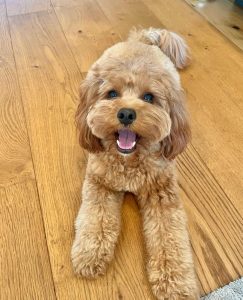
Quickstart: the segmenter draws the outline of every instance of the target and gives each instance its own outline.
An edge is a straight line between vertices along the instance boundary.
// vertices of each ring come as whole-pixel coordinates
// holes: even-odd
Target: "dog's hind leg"
[[[123,195],[123,193],[119,193],[109,190],[93,181],[87,178],[84,182],[82,194],[82,204],[76,220],[76,234],[71,253],[72,261],[75,272],[80,275],[91,278],[94,278],[105,273],[107,265],[113,258],[115,246],[117,241],[120,230],[121,206]]]

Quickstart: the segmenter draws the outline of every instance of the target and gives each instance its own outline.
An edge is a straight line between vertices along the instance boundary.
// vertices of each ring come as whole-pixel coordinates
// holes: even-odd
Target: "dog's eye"
[[[149,93],[145,93],[143,96],[144,101],[151,103],[153,103],[153,98],[154,98],[153,94]]]
[[[118,92],[114,90],[110,90],[112,91],[109,91],[107,95],[109,99],[115,98],[118,97]]]

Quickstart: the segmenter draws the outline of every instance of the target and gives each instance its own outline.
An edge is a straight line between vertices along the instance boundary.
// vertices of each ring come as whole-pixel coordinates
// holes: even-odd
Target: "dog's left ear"
[[[170,106],[171,129],[170,133],[161,143],[161,153],[166,159],[171,160],[173,159],[185,149],[191,137],[191,132],[188,117],[187,111],[185,106],[184,95],[183,91],[171,91],[170,94],[169,106]]]

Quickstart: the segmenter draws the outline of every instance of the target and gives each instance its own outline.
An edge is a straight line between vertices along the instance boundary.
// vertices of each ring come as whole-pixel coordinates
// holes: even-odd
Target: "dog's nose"
[[[126,108],[123,108],[118,111],[117,117],[122,124],[127,125],[131,124],[136,118],[136,114],[135,110]]]

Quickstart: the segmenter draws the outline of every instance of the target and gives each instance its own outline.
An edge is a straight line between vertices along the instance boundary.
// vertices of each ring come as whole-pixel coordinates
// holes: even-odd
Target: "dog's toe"
[[[77,275],[92,279],[104,274],[106,270],[106,263],[101,260],[99,261],[95,261],[89,262],[85,261],[82,257],[82,259],[74,259],[72,260],[74,271]]]
[[[74,272],[78,275],[83,276],[89,278],[95,278],[99,276],[104,274],[107,268],[107,266],[111,259],[113,255],[113,251],[111,251],[110,255],[102,245],[98,246],[100,247],[94,246],[87,249],[87,244],[85,243],[81,244],[82,243],[74,243],[71,255]],[[86,244],[86,248],[82,247],[82,245],[84,245]]]

